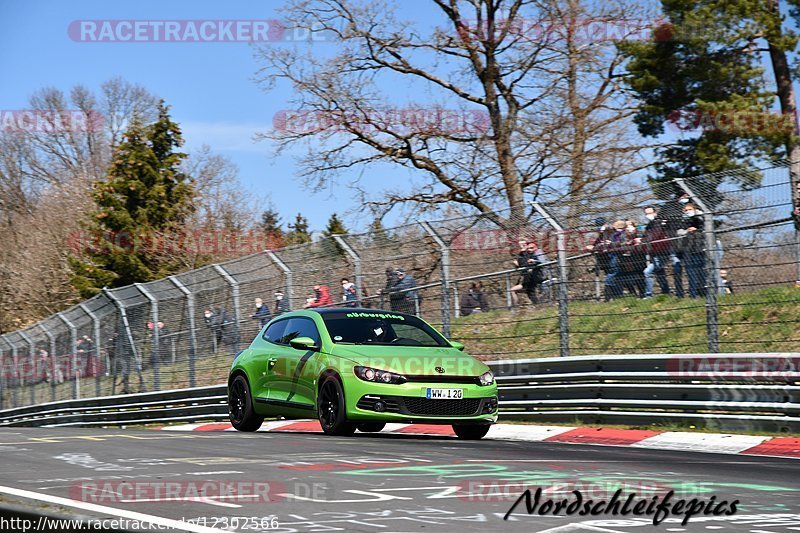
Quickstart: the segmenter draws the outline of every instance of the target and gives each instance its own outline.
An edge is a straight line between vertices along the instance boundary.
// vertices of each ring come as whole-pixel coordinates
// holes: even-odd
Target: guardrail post
[[[5,396],[7,387],[6,382],[6,365],[0,365],[0,410],[5,409]],[[9,347],[11,344],[5,337],[0,335],[0,339],[2,339]],[[7,362],[7,358],[3,357],[2,360],[3,364]]]
[[[272,261],[283,271],[285,278],[285,292],[284,297],[289,303],[290,310],[292,309],[293,289],[293,274],[290,268],[271,250],[265,250],[265,252]]]
[[[78,364],[77,347],[77,329],[73,323],[69,320],[66,317],[63,313],[57,313],[58,318],[63,321],[70,331],[71,346],[72,370],[74,374],[73,389],[73,395],[74,399],[80,399],[80,372]]]
[[[717,244],[712,211],[707,206],[700,196],[695,193],[682,178],[676,178],[676,181],[685,192],[689,195],[693,202],[703,213],[705,245],[705,255],[706,291],[707,346],[710,353],[719,353],[719,345],[718,304],[717,306],[719,271]]]
[[[101,374],[100,369],[102,368],[101,347],[101,328],[99,319],[94,312],[92,312],[84,302],[78,305],[90,318],[93,324],[94,347],[97,373],[95,377],[95,390],[96,396],[101,396]],[[107,368],[106,371],[111,370]]]
[[[30,389],[31,404],[36,404],[35,385],[33,382],[32,375],[35,371],[36,367],[35,360],[35,345],[30,337],[20,329],[18,333],[23,340],[29,345],[29,352],[30,366],[28,379],[25,380]]]
[[[174,276],[169,276],[168,279],[186,296],[187,304],[187,312],[189,332],[189,352],[188,356],[189,370],[189,387],[195,387],[196,381],[196,353],[197,349],[195,319],[195,305],[193,293],[181,282]]]
[[[343,235],[333,234],[332,237],[345,251],[352,259],[354,264],[354,272],[357,295],[357,304],[360,308],[362,304],[363,273],[362,275],[361,259],[354,249],[345,240]]]
[[[240,345],[240,337],[239,333],[241,325],[240,292],[239,282],[232,276],[219,264],[214,264],[213,267],[225,280],[227,282],[231,289],[234,311],[234,318],[236,329],[236,342],[234,348],[234,353],[238,353]]]
[[[449,247],[445,242],[435,231],[428,222],[423,221],[419,223],[423,228],[440,248],[441,258],[441,268],[442,286],[441,296],[442,332],[448,339],[451,334],[450,321],[451,309],[449,280],[450,278],[450,260]],[[419,314],[419,309],[416,313]]]
[[[558,294],[559,316],[560,342],[560,356],[565,357],[570,355],[569,340],[568,288],[568,271],[566,241],[566,234],[563,228],[559,223],[549,212],[546,208],[537,202],[532,203],[534,208],[547,222],[557,233],[557,260],[559,271],[559,287]]]
[[[49,358],[50,362],[50,370],[52,379],[50,380],[51,388],[51,401],[56,401],[56,381],[53,377],[56,375],[55,368],[56,360],[55,356],[56,352],[56,344],[55,337],[43,323],[39,323],[40,328],[48,338],[50,347],[50,354]],[[45,369],[46,373],[47,369]]]
[[[159,370],[160,356],[160,342],[159,317],[158,300],[140,283],[133,283],[144,297],[147,298],[151,306],[151,321],[153,326],[152,341],[151,363],[153,370],[153,390],[161,390],[160,385],[160,374]]]
[[[109,289],[103,287],[102,291],[115,305],[120,315],[125,333],[128,339],[132,355],[133,355],[139,377],[140,389],[144,390],[144,381],[142,371],[142,364],[140,355],[137,350],[135,344],[125,306],[122,303]],[[123,376],[125,387],[127,389],[129,377],[129,370],[127,367]],[[118,336],[118,342],[121,342]],[[117,360],[115,356],[115,365]],[[116,348],[119,349],[118,343]]]

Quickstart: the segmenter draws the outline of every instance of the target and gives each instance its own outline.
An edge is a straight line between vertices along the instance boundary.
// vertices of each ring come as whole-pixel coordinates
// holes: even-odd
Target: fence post
[[[2,338],[11,349],[12,365],[14,378],[10,386],[12,407],[16,408],[19,404],[18,392],[19,386],[19,381],[18,358],[16,345],[3,335]]]
[[[546,208],[537,202],[532,203],[534,208],[547,222],[557,233],[557,260],[559,271],[559,288],[558,292],[559,314],[560,344],[560,356],[565,357],[570,355],[569,338],[568,290],[568,271],[566,241],[566,234],[563,228],[555,218],[550,214]]]
[[[236,338],[237,340],[234,349],[234,353],[238,353],[240,346],[240,336],[239,334],[241,325],[240,294],[240,289],[239,282],[232,276],[219,264],[214,264],[213,267],[225,280],[227,282],[231,289],[234,311],[234,319],[236,327]]]
[[[513,308],[513,299],[512,290],[511,273],[506,272],[505,276],[506,290],[506,303],[508,311],[511,311]]]
[[[265,252],[272,261],[284,272],[286,289],[285,287],[285,298],[289,303],[290,311],[292,307],[293,289],[293,275],[291,269],[271,250],[265,250]]]
[[[703,212],[705,248],[706,300],[707,342],[709,353],[719,353],[719,345],[718,308],[717,304],[719,271],[717,245],[712,211],[707,206],[700,196],[695,193],[681,177],[675,180],[690,197],[695,205]]]
[[[419,223],[423,228],[440,248],[441,258],[441,263],[442,291],[441,295],[442,315],[442,332],[448,339],[451,334],[450,321],[451,311],[449,279],[450,279],[450,262],[449,247],[445,242],[435,231],[428,222],[423,221]]]
[[[49,357],[51,370],[51,401],[56,401],[56,392],[55,367],[56,361],[55,357],[56,351],[56,344],[55,337],[43,323],[39,323],[40,328],[48,338],[50,347],[50,356]]]
[[[85,303],[82,303],[78,306],[91,318],[93,325],[94,348],[95,352],[96,366],[97,373],[95,377],[95,388],[96,396],[101,396],[101,374],[100,370],[103,366],[101,360],[101,330],[99,318],[89,308]],[[107,367],[106,372],[111,371]]]
[[[195,319],[195,309],[193,293],[181,282],[174,276],[169,276],[168,279],[186,296],[187,302],[187,318],[189,330],[189,352],[188,357],[189,361],[189,387],[196,387],[196,355],[197,349]]]
[[[18,333],[23,340],[29,345],[29,350],[30,366],[28,379],[25,380],[27,385],[30,387],[30,396],[32,405],[36,405],[35,383],[31,383],[33,380],[33,375],[36,369],[35,356],[35,345],[30,337],[20,329]]]
[[[144,392],[144,381],[142,371],[142,364],[140,355],[136,348],[125,306],[122,303],[111,291],[104,287],[102,291],[114,304],[119,311],[122,322],[130,347],[136,366],[139,377],[140,386],[140,390]],[[127,387],[128,373],[123,377],[126,381],[126,389]],[[129,368],[126,367],[125,372],[129,372]],[[117,343],[117,348],[119,351],[119,346]]]
[[[361,308],[361,301],[363,285],[363,277],[360,257],[350,245],[346,241],[342,235],[333,234],[332,237],[345,251],[353,260],[354,266],[355,283],[357,292],[357,305]]]
[[[455,318],[460,318],[460,301],[458,283],[457,281],[454,281],[452,286],[453,290],[453,296],[454,306],[453,310]]]
[[[151,308],[151,321],[153,326],[152,341],[151,363],[153,370],[153,391],[161,390],[160,383],[159,361],[160,359],[160,342],[159,317],[158,300],[140,283],[134,283],[135,286],[144,297],[150,302]]]
[[[77,346],[77,327],[62,313],[57,313],[58,318],[63,321],[70,331],[71,347],[72,370],[74,379],[73,384],[73,395],[74,399],[80,399],[80,373],[78,365]]]

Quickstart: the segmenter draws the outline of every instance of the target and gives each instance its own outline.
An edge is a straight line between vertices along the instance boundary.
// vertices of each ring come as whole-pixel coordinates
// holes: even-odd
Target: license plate
[[[426,399],[463,399],[463,389],[432,388],[426,388]]]

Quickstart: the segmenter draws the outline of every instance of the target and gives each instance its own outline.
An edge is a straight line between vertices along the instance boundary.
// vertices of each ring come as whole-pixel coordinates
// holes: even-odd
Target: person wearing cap
[[[275,308],[274,306],[276,316],[290,311],[290,306],[288,300],[284,298],[284,294],[281,292],[274,292],[275,302]]]
[[[397,280],[390,290],[390,306],[392,311],[414,314],[416,313],[419,300],[417,291],[415,289],[417,285],[413,277],[405,272],[403,268],[397,267],[394,273]]]

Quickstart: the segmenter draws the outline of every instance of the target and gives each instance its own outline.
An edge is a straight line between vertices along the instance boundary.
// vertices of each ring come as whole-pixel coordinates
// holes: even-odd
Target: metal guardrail
[[[604,355],[497,361],[488,362],[498,381],[502,419],[579,423],[680,426],[691,425],[727,430],[785,432],[800,433],[800,353],[763,353],[759,354],[690,354]],[[227,420],[226,389],[224,385],[56,402],[0,411],[0,426],[107,426],[133,424]]]
[[[784,432],[800,433],[800,353],[755,353],[751,354],[687,354],[607,355],[499,361],[489,363],[497,377],[502,418],[519,420],[605,424],[698,426],[726,430]]]

